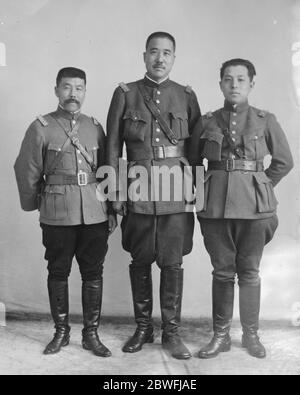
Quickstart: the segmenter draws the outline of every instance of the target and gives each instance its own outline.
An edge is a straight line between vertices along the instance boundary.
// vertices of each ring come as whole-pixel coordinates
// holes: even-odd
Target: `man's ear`
[[[146,52],[143,52],[143,57],[144,63],[147,61],[145,60],[146,58]]]
[[[54,89],[56,97],[58,97],[57,89],[56,85]]]
[[[253,89],[255,85],[255,82],[254,77],[253,79],[250,83],[251,90],[252,89]]]

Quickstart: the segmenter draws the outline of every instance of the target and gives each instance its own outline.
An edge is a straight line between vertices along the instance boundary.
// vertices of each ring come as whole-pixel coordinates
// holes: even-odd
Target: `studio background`
[[[263,282],[261,318],[292,319],[300,308],[300,259],[299,154],[299,133],[300,117],[297,93],[300,85],[298,49],[300,38],[300,3],[296,0],[158,0],[0,0],[0,40],[2,53],[0,65],[0,162],[0,301],[6,305],[6,311],[49,312],[46,282],[47,274],[37,212],[23,212],[20,207],[13,166],[26,130],[37,115],[53,111],[57,105],[54,89],[57,71],[64,66],[76,66],[87,72],[87,93],[82,112],[96,117],[105,128],[107,112],[113,91],[120,81],[129,82],[142,78],[145,72],[143,53],[147,36],[157,30],[167,31],[175,36],[177,43],[176,60],[170,78],[184,85],[190,84],[197,94],[202,113],[221,107],[224,101],[218,86],[221,62],[234,57],[250,59],[257,68],[256,85],[250,97],[250,104],[275,113],[288,138],[295,161],[295,169],[275,188],[279,204],[278,213],[280,224],[275,237],[265,250],[261,270]],[[211,316],[211,265],[203,244],[198,222],[196,221],[193,252],[184,259],[185,277],[182,317]],[[121,247],[120,226],[110,239],[104,274],[103,315],[133,316],[128,268],[130,257]],[[70,306],[73,313],[81,313],[81,281],[77,264],[74,260],[70,283]],[[159,271],[154,263],[154,315],[159,316]],[[236,304],[235,317],[239,313]]]

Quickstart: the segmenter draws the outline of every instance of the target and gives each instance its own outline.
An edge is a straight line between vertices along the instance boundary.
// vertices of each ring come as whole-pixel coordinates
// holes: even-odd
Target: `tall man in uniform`
[[[107,152],[108,164],[114,167],[118,174],[118,162],[122,154],[122,148],[125,141],[127,152],[128,172],[137,165],[143,168],[148,174],[148,198],[137,200],[129,198],[127,203],[122,190],[118,191],[117,201],[112,204],[117,213],[124,216],[122,222],[122,241],[124,249],[130,252],[132,259],[130,274],[135,317],[137,328],[134,334],[123,347],[124,352],[134,353],[142,349],[143,344],[153,342],[151,265],[155,260],[161,270],[160,295],[162,322],[162,344],[175,358],[182,359],[190,358],[190,353],[183,343],[179,335],[183,281],[182,257],[191,251],[194,222],[193,212],[186,212],[186,202],[183,198],[178,202],[170,192],[170,199],[164,202],[161,197],[162,185],[153,185],[150,177],[155,166],[160,169],[164,166],[168,169],[175,167],[181,170],[173,182],[177,185],[183,178],[183,167],[188,164],[186,157],[186,150],[191,131],[200,115],[200,111],[196,96],[190,87],[184,87],[170,80],[169,75],[175,60],[175,40],[170,34],[163,32],[155,32],[148,37],[144,57],[147,72],[144,79],[127,84],[121,84],[114,92],[109,111],[107,125]],[[151,201],[151,191],[157,197]]]
[[[199,351],[199,358],[213,358],[223,351],[229,351],[231,344],[229,332],[232,319],[235,275],[238,275],[240,318],[243,330],[242,344],[252,356],[264,359],[266,352],[257,335],[259,324],[260,294],[261,287],[259,273],[259,266],[265,244],[271,240],[278,225],[276,210],[277,203],[273,189],[278,183],[294,166],[289,146],[283,131],[273,114],[254,108],[248,104],[248,96],[254,86],[255,67],[252,63],[243,59],[232,59],[222,65],[220,73],[220,86],[225,98],[224,107],[206,115],[196,126],[193,132],[192,155],[190,159],[193,164],[201,163],[203,158],[208,159],[208,170],[205,176],[205,196],[204,209],[197,213],[206,248],[210,256],[213,267],[213,323],[214,335],[210,343]],[[272,158],[269,168],[264,169],[263,159],[269,153]]]
[[[15,164],[15,170],[22,208],[26,211],[40,210],[40,223],[43,234],[43,243],[46,249],[45,258],[48,262],[48,287],[51,311],[56,330],[53,339],[44,350],[44,354],[51,354],[59,352],[62,346],[68,345],[70,337],[68,291],[68,277],[70,273],[73,257],[76,256],[82,278],[82,301],[84,328],[82,332],[82,347],[91,351],[97,356],[106,357],[112,355],[99,339],[97,331],[100,320],[102,296],[102,278],[103,264],[107,249],[108,236],[116,226],[115,214],[107,214],[107,207],[96,198],[97,186],[96,172],[98,167],[105,162],[105,136],[102,128],[98,121],[81,113],[81,107],[85,98],[86,86],[86,76],[84,71],[70,66],[60,70],[57,76],[55,91],[59,101],[57,110],[44,116],[40,116],[28,128]]]

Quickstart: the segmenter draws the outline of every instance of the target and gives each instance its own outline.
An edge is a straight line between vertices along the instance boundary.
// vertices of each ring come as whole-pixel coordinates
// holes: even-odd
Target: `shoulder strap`
[[[239,158],[243,158],[244,156],[242,149],[236,146],[235,142],[233,141],[229,131],[220,111],[217,111],[214,113],[217,120],[218,125],[221,129],[226,140],[234,154]]]
[[[177,145],[178,144],[178,140],[176,135],[175,134],[161,115],[159,110],[155,104],[152,99],[147,93],[142,84],[143,83],[138,83],[138,87],[144,99],[145,104],[153,116],[158,122],[162,130],[166,136],[173,145]]]
[[[36,117],[44,127],[47,126],[48,126],[48,122],[46,120],[42,115],[39,115]]]
[[[188,84],[185,88],[185,91],[190,94],[192,93],[192,87],[189,85]]]
[[[130,91],[129,87],[123,82],[121,82],[118,84],[122,90],[126,93],[126,92]]]

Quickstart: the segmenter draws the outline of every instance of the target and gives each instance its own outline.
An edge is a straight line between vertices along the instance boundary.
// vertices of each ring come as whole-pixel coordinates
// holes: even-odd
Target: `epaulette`
[[[126,92],[130,91],[129,87],[123,82],[122,82],[118,84],[122,90],[126,93]]]
[[[266,116],[266,112],[262,110],[259,110],[257,114],[258,116],[264,118]]]
[[[190,94],[192,93],[192,87],[188,85],[185,87],[185,91]]]
[[[100,125],[99,121],[94,117],[91,117],[92,120],[95,125],[98,126]]]
[[[208,112],[204,115],[204,118],[209,119],[211,119],[213,117],[213,113],[210,111]]]
[[[38,119],[43,126],[48,126],[48,123],[42,115],[38,115],[36,118]]]

